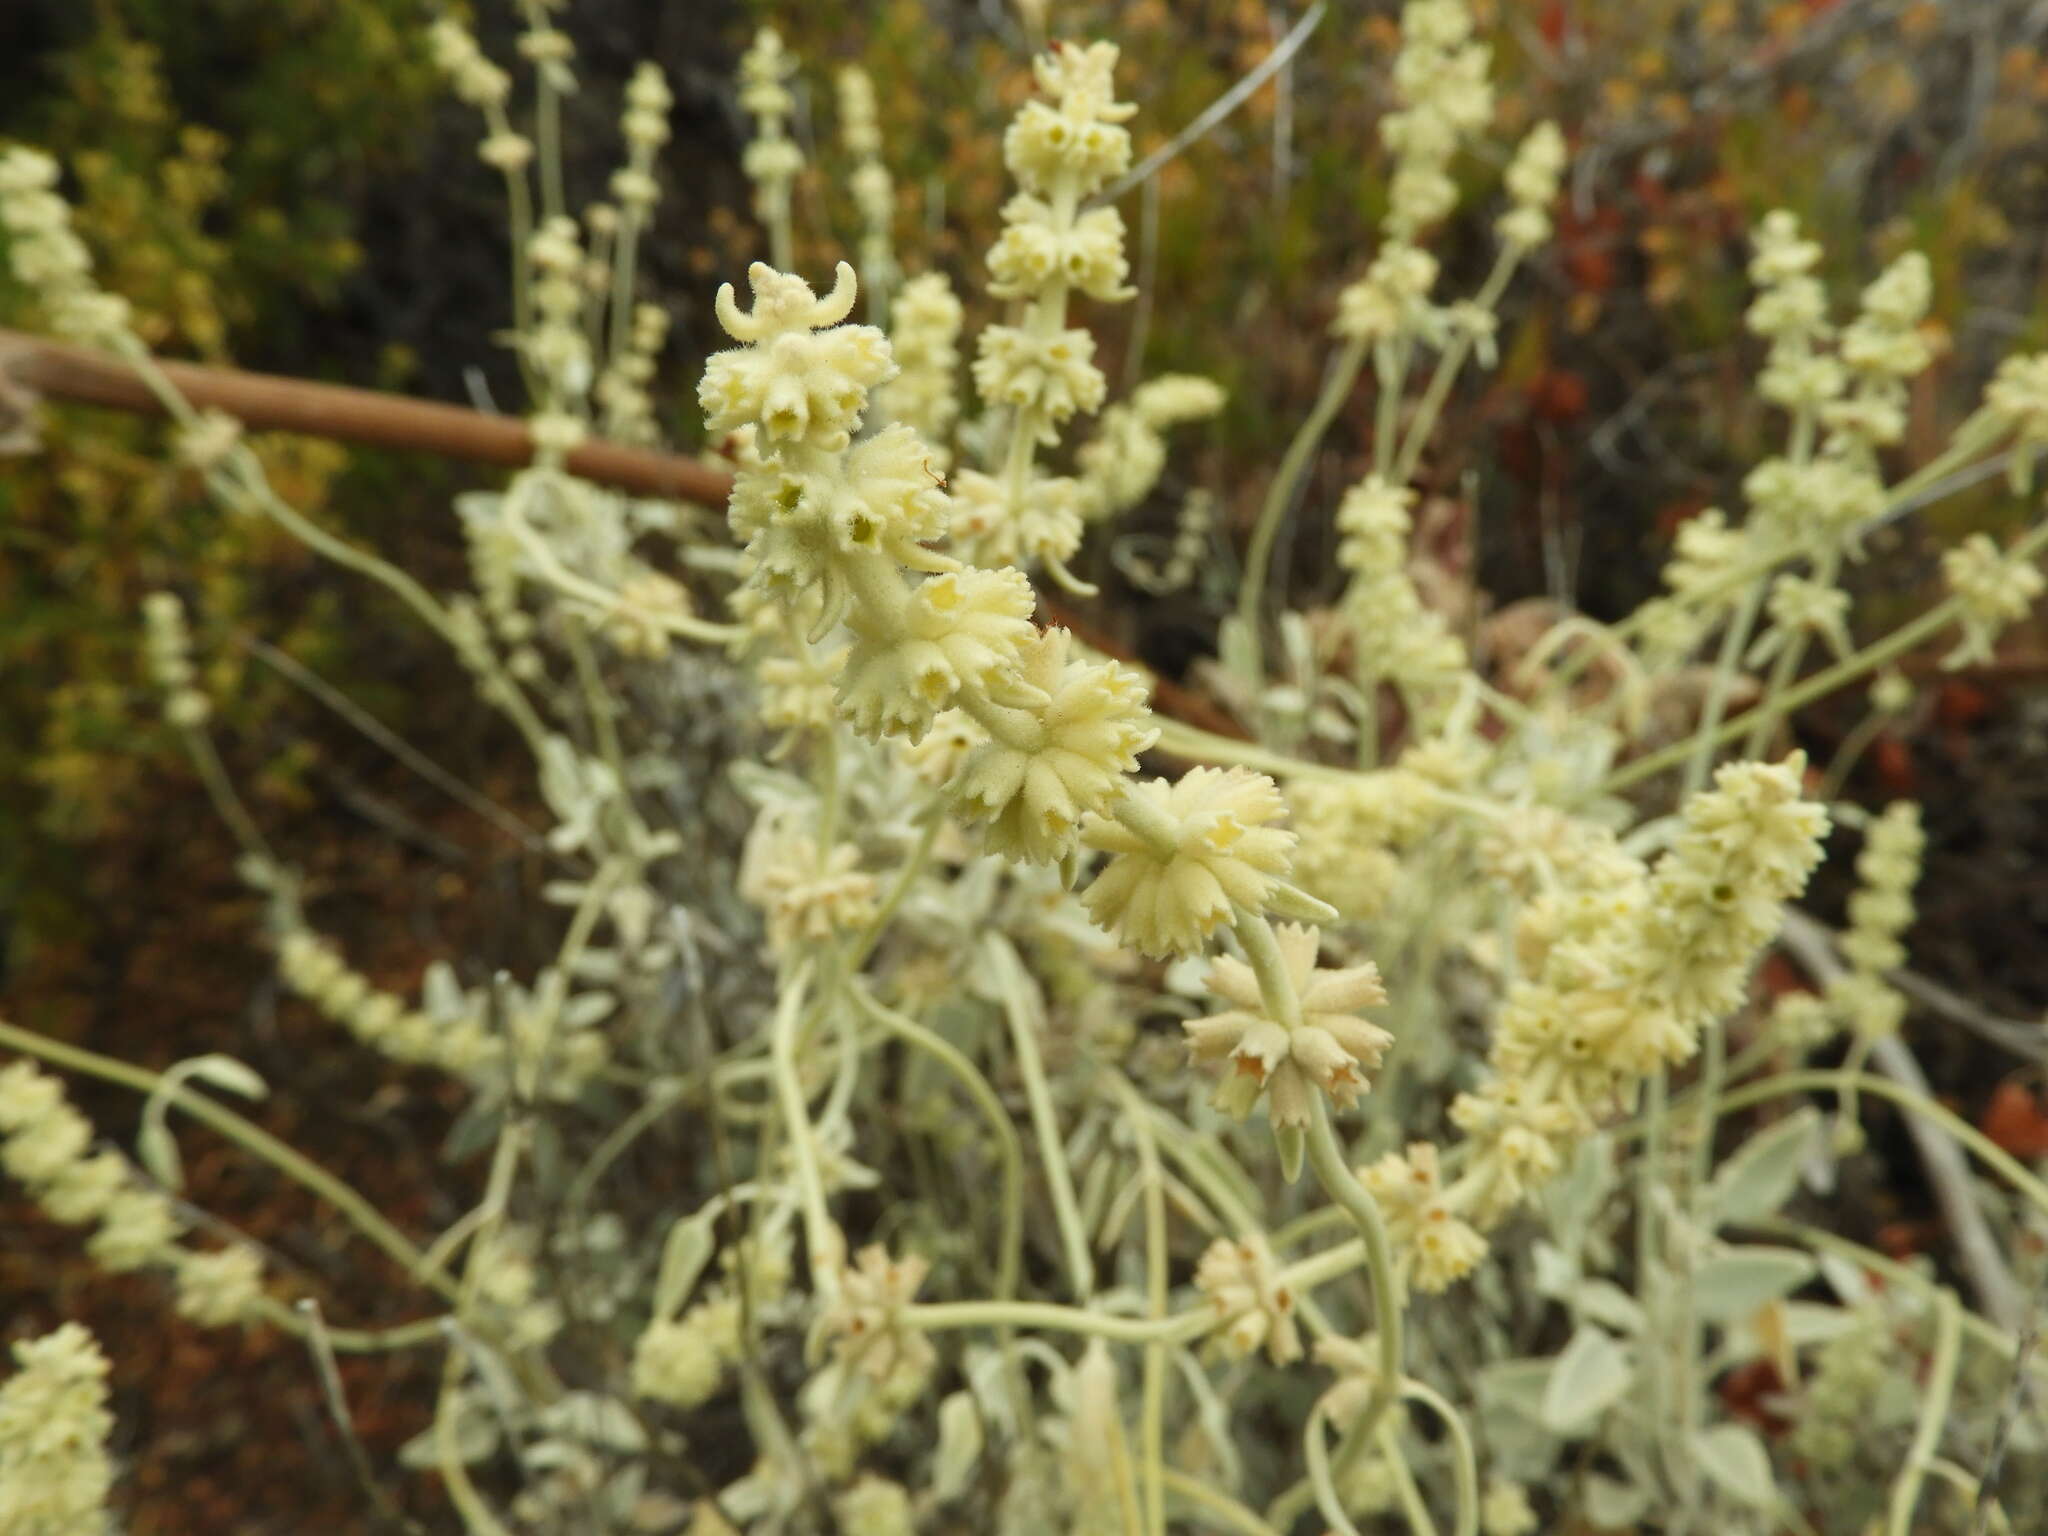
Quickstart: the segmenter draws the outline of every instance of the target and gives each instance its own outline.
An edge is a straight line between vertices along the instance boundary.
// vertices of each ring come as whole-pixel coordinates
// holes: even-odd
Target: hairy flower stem
[[[1935,637],[1958,620],[1965,606],[1959,597],[1950,597],[1889,635],[1836,664],[1805,679],[1776,702],[1775,709],[1785,715],[1882,667]],[[1695,740],[1687,739],[1632,761],[1608,776],[1595,791],[1598,796],[1612,795],[1681,762],[1696,750]],[[2048,520],[2032,528],[2006,553],[2012,563],[2030,559],[2048,544]],[[1714,747],[1739,737],[1754,726],[1758,711],[1747,712],[1723,723],[1709,736],[1701,737]]]
[[[463,1352],[460,1330],[451,1324],[435,1413],[434,1440],[438,1467],[467,1530],[485,1536],[510,1536],[509,1529],[496,1518],[470,1479],[463,1464],[456,1433],[455,1396],[461,1380]],[[466,1260],[457,1306],[458,1316],[472,1313],[481,1292],[488,1241],[503,1220],[526,1138],[526,1122],[508,1114],[499,1133],[480,1211],[484,1213]]]
[[[1712,763],[1718,730],[1723,721],[1736,678],[1768,588],[1768,581],[1760,580],[1750,586],[1724,632],[1698,727],[1694,735],[1694,748],[1686,764],[1682,793],[1689,796],[1704,786]],[[1771,717],[1761,707],[1754,713],[1762,716],[1761,725]]]
[[[1077,1299],[1086,1302],[1093,1293],[1094,1278],[1085,1225],[1080,1212],[1037,1039],[1037,1009],[1029,993],[1029,979],[1011,947],[993,935],[984,950],[995,959],[1005,1015],[1055,1213],[1071,1287]]]
[[[1111,1083],[1122,1101],[1137,1150],[1144,1189],[1147,1315],[1155,1321],[1167,1316],[1169,1259],[1163,1175],[1158,1149],[1145,1102],[1119,1073]],[[1145,1502],[1148,1536],[1166,1536],[1166,1517],[1163,1479],[1164,1459],[1164,1406],[1167,1345],[1155,1340],[1144,1345],[1140,1449],[1145,1480]]]
[[[386,1220],[374,1206],[351,1187],[239,1115],[213,1101],[174,1084],[166,1092],[163,1075],[0,1021],[0,1044],[66,1069],[111,1082],[147,1095],[164,1091],[166,1100],[273,1167],[332,1206],[407,1273],[451,1302],[457,1299],[456,1287],[428,1267],[424,1253]]]
[[[275,868],[278,862],[252,816],[235,790],[209,734],[202,726],[181,726],[178,733],[185,748],[217,813],[245,854]]]
[[[1256,694],[1264,689],[1264,646],[1261,625],[1274,548],[1308,464],[1350,392],[1369,350],[1366,341],[1349,339],[1337,355],[1312,410],[1294,436],[1269,485],[1248,545],[1238,596],[1236,620],[1242,634],[1248,671],[1245,681]]]
[[[1903,1467],[1889,1494],[1885,1536],[1912,1536],[1914,1514],[1922,1482],[1935,1459],[1948,1419],[1960,1363],[1963,1312],[1954,1292],[1943,1287],[1935,1292],[1936,1341],[1925,1384],[1916,1430]]]
[[[830,1216],[812,1127],[795,1057],[799,1022],[809,985],[809,968],[807,964],[784,984],[771,1027],[771,1046],[776,1096],[783,1124],[790,1143],[805,1228],[807,1257],[816,1290],[827,1297],[837,1293],[840,1266],[844,1258],[844,1244]]]
[[[1790,637],[1776,657],[1758,708],[1758,717],[1743,749],[1744,758],[1757,759],[1763,755],[1783,715],[1776,702],[1796,677],[1806,654],[1810,636],[1804,629]],[[1832,587],[1837,579],[1841,558],[1839,549],[1830,548],[1816,562],[1814,580],[1821,586]]]
[[[1404,1296],[1385,1225],[1376,1202],[1352,1173],[1332,1126],[1326,1100],[1317,1095],[1308,1134],[1308,1161],[1328,1195],[1344,1208],[1360,1231],[1364,1245],[1379,1355],[1377,1374],[1370,1399],[1360,1413],[1364,1433],[1371,1434],[1396,1400],[1401,1386],[1404,1354],[1403,1318]]]
[[[1477,344],[1470,332],[1461,329],[1442,353],[1409,424],[1389,477],[1391,485],[1406,486],[1412,479],[1450,391]],[[1525,252],[1521,247],[1505,244],[1473,303],[1489,312],[1493,311]]]
[[[954,1077],[982,1115],[996,1138],[1002,1169],[1000,1228],[994,1301],[1007,1303],[1016,1299],[1021,1265],[1023,1184],[1024,1165],[1021,1143],[1009,1114],[992,1085],[968,1057],[938,1034],[878,1002],[857,980],[848,987],[854,1002],[872,1021],[908,1045],[927,1054]],[[1004,1354],[1013,1408],[1021,1425],[1030,1423],[1030,1396],[1015,1355],[1015,1329],[999,1328],[997,1341]]]

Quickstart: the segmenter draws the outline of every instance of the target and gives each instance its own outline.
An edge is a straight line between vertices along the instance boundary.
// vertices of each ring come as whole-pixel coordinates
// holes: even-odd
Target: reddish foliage
[[[2048,1115],[2035,1091],[2015,1078],[2006,1078],[1993,1092],[1979,1120],[1979,1128],[1995,1143],[2013,1156],[2028,1159],[2048,1156]]]

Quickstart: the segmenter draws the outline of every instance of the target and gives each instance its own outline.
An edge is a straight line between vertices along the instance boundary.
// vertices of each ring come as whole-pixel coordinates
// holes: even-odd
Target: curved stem
[[[1092,1294],[1094,1277],[1085,1224],[1081,1216],[1036,1035],[1035,1009],[1027,992],[1028,980],[1016,955],[1005,941],[987,946],[997,962],[1005,1016],[1026,1095],[1041,1163],[1044,1167],[1071,1285],[1078,1300],[1086,1301]]]
[[[814,1285],[821,1293],[835,1294],[844,1248],[831,1219],[804,1092],[795,1059],[797,1028],[809,982],[807,966],[783,989],[771,1027],[772,1055],[776,1099],[790,1144],[804,1222],[808,1258]]]
[[[452,1301],[456,1299],[456,1287],[428,1268],[423,1252],[386,1220],[373,1205],[344,1182],[234,1112],[187,1089],[171,1085],[166,1100],[272,1166],[334,1207],[360,1232],[412,1276]],[[58,1066],[124,1086],[147,1095],[164,1089],[163,1074],[49,1038],[0,1020],[0,1043]]]
[[[1215,1517],[1220,1525],[1243,1536],[1282,1536],[1275,1529],[1242,1503],[1188,1475],[1168,1468],[1162,1476],[1167,1490]]]
[[[1402,1396],[1420,1402],[1430,1409],[1444,1425],[1452,1445],[1452,1463],[1456,1503],[1455,1536],[1479,1536],[1481,1507],[1475,1449],[1470,1430],[1462,1414],[1443,1396],[1419,1381],[1410,1379],[1403,1382]]]
[[[1264,660],[1261,621],[1273,550],[1306,467],[1352,388],[1367,353],[1367,342],[1349,339],[1338,354],[1312,410],[1294,436],[1269,486],[1248,545],[1235,616],[1242,631],[1252,675],[1245,680],[1256,694],[1263,691]]]
[[[1162,1169],[1145,1101],[1119,1073],[1111,1082],[1123,1104],[1138,1151],[1145,1206],[1147,1312],[1155,1321],[1167,1316],[1168,1264],[1166,1217]],[[1141,1397],[1141,1451],[1145,1480],[1149,1536],[1165,1536],[1166,1520],[1163,1481],[1164,1459],[1164,1399],[1167,1344],[1156,1340],[1145,1345]]]
[[[2048,1216],[2048,1185],[2029,1171],[2024,1165],[1972,1125],[1937,1102],[1877,1075],[1818,1070],[1806,1070],[1779,1074],[1763,1082],[1728,1092],[1722,1097],[1718,1113],[1723,1115],[1791,1093],[1829,1091],[1844,1093],[1854,1090],[1881,1097],[1908,1111],[1931,1119],[2002,1177],[2043,1214]]]
[[[1313,1405],[1304,1428],[1304,1453],[1308,1477],[1318,1509],[1336,1536],[1362,1536],[1357,1527],[1350,1519],[1333,1479],[1324,1428],[1328,1418],[1328,1393]]]
[[[1402,1291],[1390,1243],[1379,1207],[1349,1168],[1331,1124],[1327,1102],[1317,1094],[1308,1135],[1308,1160],[1326,1192],[1347,1212],[1362,1234],[1374,1311],[1373,1321],[1379,1349],[1378,1370],[1371,1397],[1359,1417],[1369,1434],[1395,1402],[1401,1383],[1404,1352]]]
[[[1922,1482],[1931,1463],[1935,1460],[1956,1383],[1961,1354],[1961,1307],[1953,1291],[1943,1288],[1936,1293],[1936,1342],[1914,1437],[1899,1478],[1893,1483],[1888,1504],[1886,1536],[1912,1536],[1914,1511]]]
[[[1791,688],[1772,707],[1783,716],[1878,669],[1950,627],[1962,611],[1961,600],[1952,596],[1877,642]],[[1608,776],[1595,793],[1611,796],[1686,759],[1698,746],[1690,737],[1628,763]],[[1710,748],[1738,738],[1753,726],[1761,709],[1753,709],[1721,724],[1711,735],[1701,737]],[[2048,544],[2048,522],[2040,523],[2013,545],[2006,555],[2009,560],[2027,560]]]

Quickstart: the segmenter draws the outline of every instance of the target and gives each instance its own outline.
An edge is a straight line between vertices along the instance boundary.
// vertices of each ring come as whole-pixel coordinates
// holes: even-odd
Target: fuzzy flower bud
[[[1405,1155],[1391,1152],[1356,1174],[1379,1205],[1391,1238],[1408,1264],[1414,1286],[1423,1292],[1440,1292],[1475,1269],[1487,1250],[1486,1240],[1445,1202],[1437,1148],[1429,1143],[1411,1143]]]
[[[935,1359],[935,1353],[924,1333],[900,1327],[897,1314],[913,1300],[928,1271],[928,1262],[916,1255],[893,1261],[881,1244],[872,1244],[862,1249],[842,1273],[837,1299],[819,1322],[841,1360],[860,1367],[872,1380],[885,1380],[902,1367],[925,1371]]]
[[[1301,1358],[1303,1352],[1294,1312],[1296,1297],[1279,1278],[1277,1267],[1263,1235],[1254,1234],[1236,1242],[1219,1238],[1204,1252],[1194,1280],[1197,1288],[1226,1324],[1221,1337],[1226,1352],[1234,1358],[1243,1358],[1263,1345],[1273,1364],[1284,1365]]]
[[[1090,817],[1083,827],[1083,843],[1113,855],[1083,896],[1095,922],[1144,953],[1158,957],[1197,950],[1230,916],[1233,904],[1259,911],[1287,870],[1295,834],[1272,824],[1283,815],[1284,805],[1273,780],[1248,769],[1193,768],[1176,783],[1153,779],[1132,785],[1127,794],[1146,829],[1141,833],[1105,816]]]
[[[868,391],[896,374],[886,338],[871,326],[839,324],[851,313],[857,287],[852,267],[841,262],[832,291],[819,298],[802,279],[756,262],[747,274],[756,299],[751,313],[739,310],[730,284],[720,286],[715,306],[721,325],[744,346],[715,354],[707,363],[699,394],[709,432],[722,433],[757,425],[767,446],[786,443],[835,451],[845,448],[867,404]]]

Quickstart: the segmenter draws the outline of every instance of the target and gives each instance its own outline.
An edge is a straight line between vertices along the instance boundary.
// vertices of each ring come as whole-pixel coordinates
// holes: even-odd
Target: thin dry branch
[[[504,466],[522,466],[533,460],[533,442],[524,421],[372,391],[224,368],[161,361],[163,372],[193,406],[226,412],[254,430],[274,430]],[[109,354],[11,330],[0,330],[0,398],[19,404],[23,394],[148,414],[162,414],[162,407],[134,369]],[[566,467],[577,476],[633,494],[722,505],[730,491],[730,474],[673,454],[592,440],[569,452]]]
[[[515,468],[531,462],[534,448],[526,425],[517,419],[380,392],[225,368],[161,361],[157,365],[193,406],[225,412],[253,430],[271,430]],[[163,406],[131,367],[104,352],[0,328],[0,441],[8,438],[8,411],[28,410],[38,397],[154,415],[162,414]],[[631,494],[678,499],[710,506],[723,506],[733,486],[730,472],[679,455],[591,440],[569,452],[565,467],[578,477]],[[1153,705],[1164,714],[1209,731],[1243,739],[1245,730],[1212,702],[1163,678],[1153,678]],[[1130,654],[1088,623],[1043,598],[1048,616],[1103,653],[1131,662]]]

